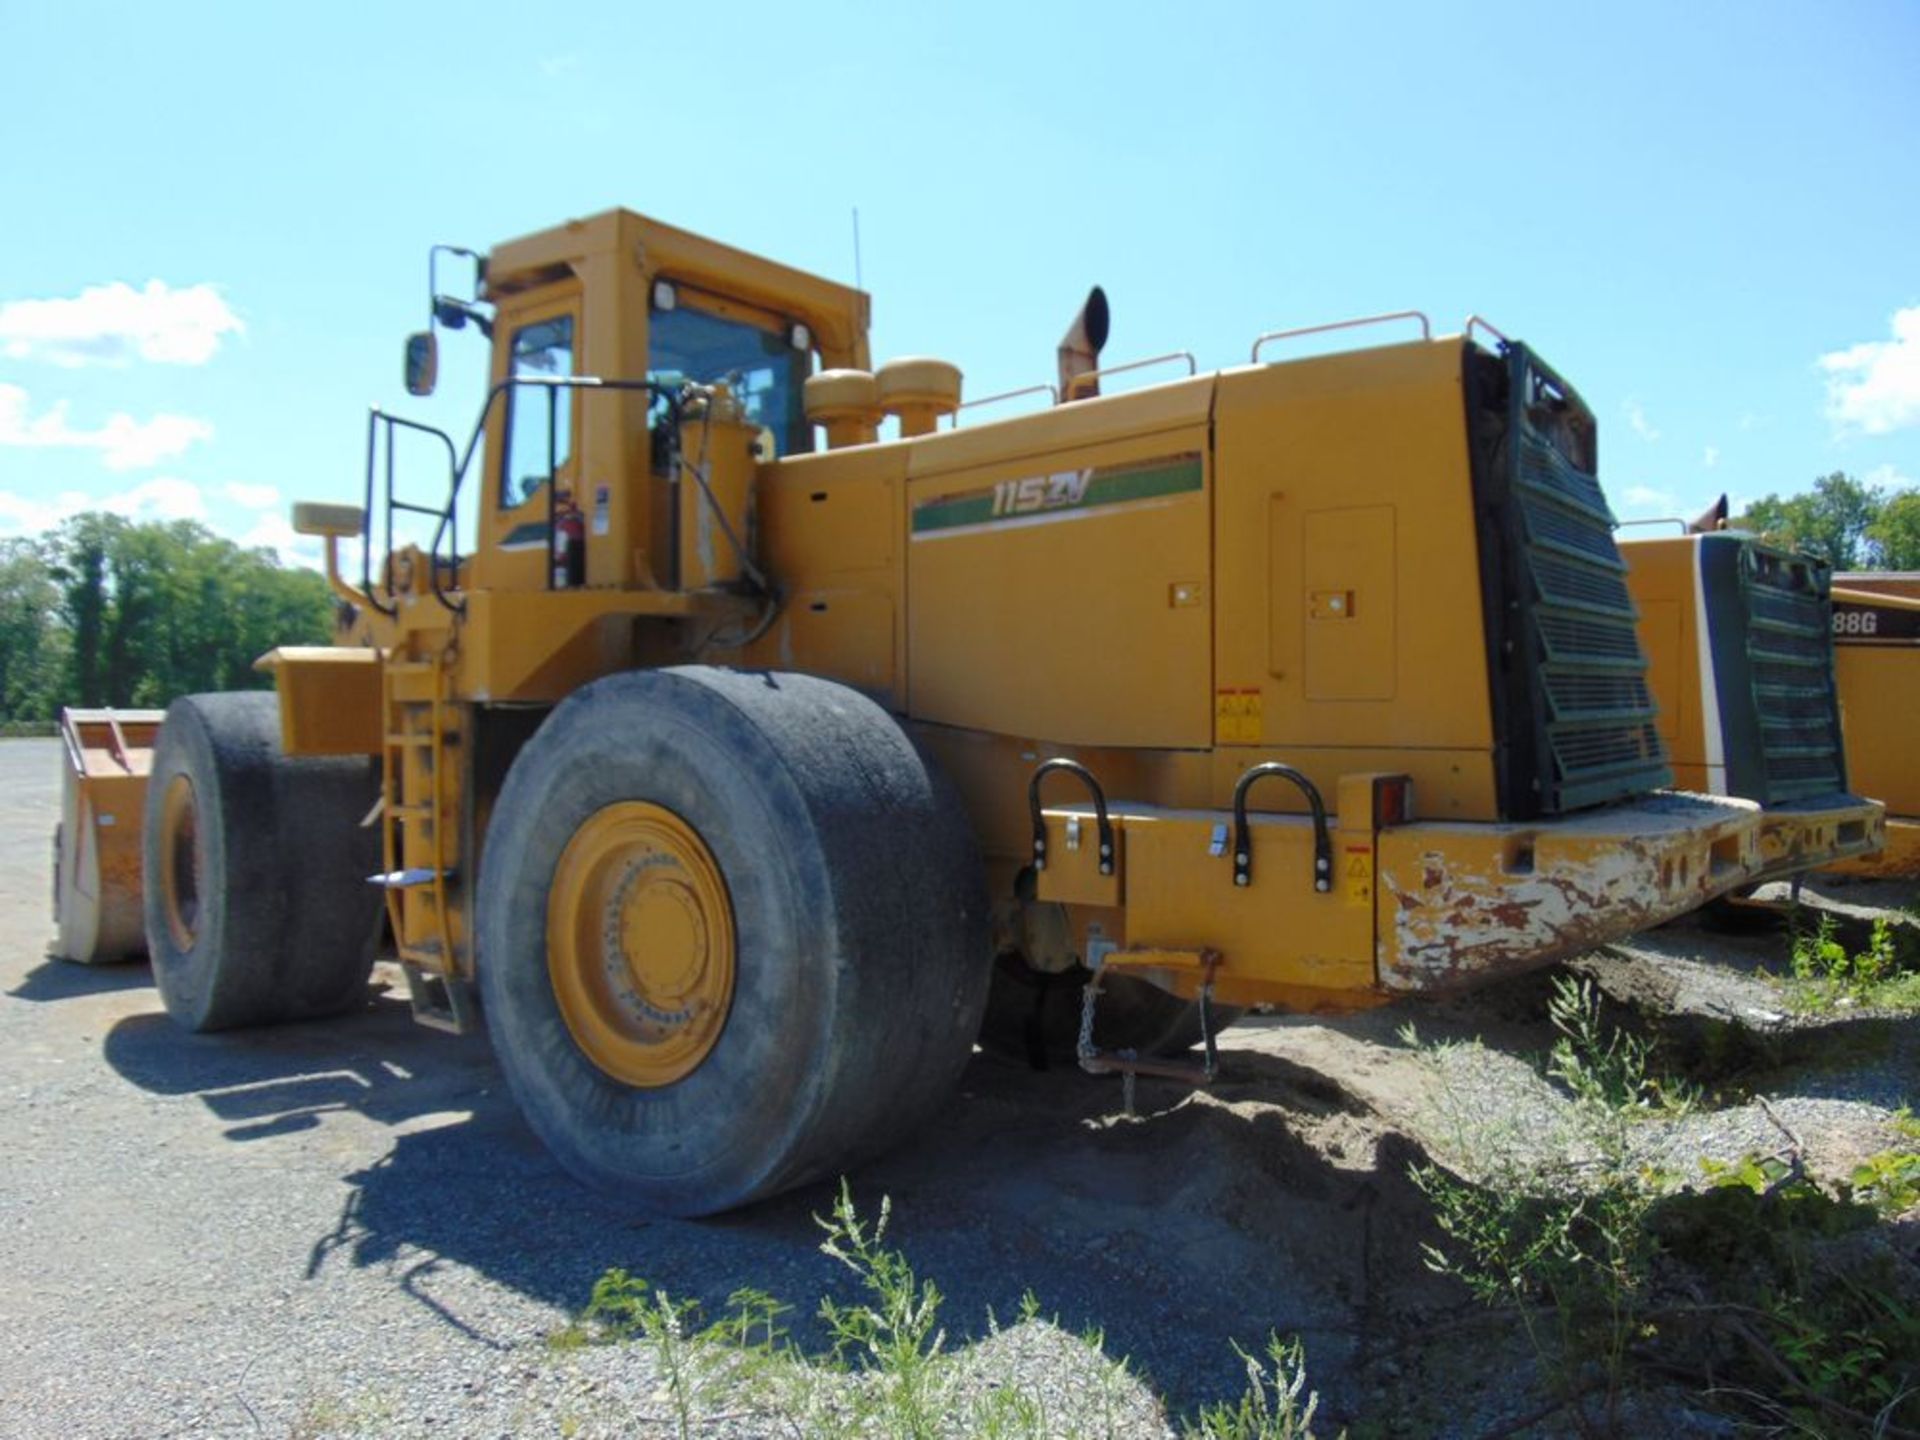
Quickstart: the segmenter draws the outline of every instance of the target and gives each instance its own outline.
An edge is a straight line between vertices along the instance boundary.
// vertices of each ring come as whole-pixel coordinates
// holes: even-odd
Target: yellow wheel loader
[[[1672,788],[1611,519],[1597,479],[1594,421],[1574,389],[1527,347],[1479,324],[1437,337],[1423,316],[1373,317],[1391,342],[1318,356],[1309,332],[1261,335],[1243,366],[1203,373],[1185,354],[1100,368],[1108,313],[1097,290],[1061,346],[1057,382],[967,405],[954,365],[922,357],[872,367],[865,294],[619,210],[472,254],[437,251],[430,326],[407,345],[409,389],[431,390],[442,331],[478,330],[491,344],[492,370],[469,440],[382,413],[370,416],[365,506],[296,506],[295,528],[324,537],[339,602],[336,644],[277,651],[273,723],[246,697],[187,697],[169,710],[154,757],[146,825],[147,936],[168,1010],[191,1028],[317,1014],[353,1002],[378,928],[379,895],[418,1018],[464,1030],[483,1020],[527,1119],[569,1170],[646,1210],[716,1212],[845,1168],[939,1108],[976,1041],[1090,1068],[1206,1079],[1214,1033],[1245,1006],[1360,1007],[1408,993],[1449,991],[1541,965],[1667,919],[1769,872],[1767,810]],[[1842,794],[1799,814],[1801,863],[1819,863],[1878,844],[1879,808]],[[472,261],[472,287],[441,294],[441,262]],[[341,566],[341,542],[361,542],[358,575]]]
[[[1920,879],[1920,757],[1915,748],[1915,720],[1920,714],[1920,574],[1853,572],[1834,575],[1833,624],[1837,679],[1845,723],[1847,759],[1855,786],[1884,802],[1888,810],[1886,847],[1878,855],[1844,861],[1832,867],[1836,872],[1880,878]]]
[[[1899,577],[1834,576],[1825,562],[1729,527],[1726,498],[1692,522],[1670,521],[1682,534],[1622,540],[1663,741],[1681,787],[1747,798],[1763,804],[1762,848],[1769,864],[1756,881],[1798,875],[1810,869],[1886,877],[1920,874],[1920,819],[1920,784],[1920,773],[1908,757],[1911,718],[1920,702],[1920,600],[1900,596]],[[1836,851],[1827,832],[1839,812],[1836,797],[1850,787],[1876,800],[1885,813],[1873,849]],[[1852,589],[1864,580],[1881,593]]]

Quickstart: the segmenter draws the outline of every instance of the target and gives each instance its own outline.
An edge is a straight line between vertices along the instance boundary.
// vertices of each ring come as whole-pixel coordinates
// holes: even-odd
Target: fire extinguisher
[[[586,557],[585,543],[586,537],[584,517],[577,507],[569,503],[556,514],[553,537],[553,589],[563,589],[583,586],[585,579]]]

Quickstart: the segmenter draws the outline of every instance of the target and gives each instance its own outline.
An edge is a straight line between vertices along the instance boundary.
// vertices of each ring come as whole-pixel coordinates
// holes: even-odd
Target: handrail
[[[362,593],[375,608],[392,618],[397,612],[397,606],[390,607],[379,599],[372,585],[372,484],[378,447],[377,434],[385,430],[386,488],[384,513],[385,551],[391,556],[393,545],[393,513],[396,509],[438,518],[429,550],[430,576],[436,598],[448,611],[459,611],[440,583],[438,556],[442,534],[451,537],[450,564],[457,571],[458,561],[455,516],[458,488],[455,478],[457,451],[451,436],[437,427],[396,416],[374,407],[369,416],[366,530],[363,535]],[[445,445],[449,463],[449,499],[444,511],[393,499],[394,431],[396,427],[432,436]]]
[[[1059,391],[1053,384],[1041,383],[968,401],[958,406],[954,414],[953,425],[957,428],[959,411],[984,406],[1043,392],[1048,395],[1052,404],[1057,406],[1060,400]]]
[[[1423,340],[1430,340],[1432,336],[1430,320],[1425,313],[1417,310],[1401,310],[1315,325],[1265,333],[1256,338],[1251,351],[1251,363],[1259,363],[1262,348],[1268,343],[1310,335],[1362,327],[1412,318],[1419,322]]]
[[[1658,517],[1652,518],[1621,521],[1615,522],[1615,529],[1621,529],[1642,526],[1673,524],[1679,526],[1682,534],[1688,533],[1689,522],[1680,517]]]
[[[363,590],[374,607],[391,618],[399,607],[383,604],[370,588],[374,505],[374,480],[379,454],[376,435],[383,422],[389,430],[385,472],[385,529],[387,553],[392,551],[392,511],[398,509],[438,518],[428,551],[431,581],[436,598],[453,613],[464,613],[465,601],[451,598],[442,583],[440,557],[443,539],[447,546],[448,568],[457,574],[458,562],[456,520],[459,497],[497,400],[513,388],[531,386],[556,392],[562,389],[644,391],[668,404],[676,448],[682,404],[679,392],[652,380],[608,379],[590,376],[510,376],[490,386],[463,451],[457,449],[451,436],[439,428],[394,416],[374,406],[369,416],[365,520],[363,530]],[[438,509],[394,501],[391,429],[396,425],[436,436],[447,446],[452,470],[446,506]],[[549,426],[550,453],[555,445],[555,430]],[[550,513],[552,504],[552,469],[548,479]],[[550,419],[558,397],[550,396]]]
[[[1463,330],[1465,338],[1471,341],[1476,326],[1486,331],[1498,340],[1502,346],[1509,346],[1513,343],[1510,338],[1481,316],[1475,314],[1468,317]]]
[[[1068,380],[1065,399],[1070,401],[1077,398],[1075,392],[1084,386],[1095,382],[1104,377],[1183,359],[1187,362],[1189,376],[1197,374],[1197,362],[1193,354],[1187,351],[1177,351],[1140,360],[1075,375]]]

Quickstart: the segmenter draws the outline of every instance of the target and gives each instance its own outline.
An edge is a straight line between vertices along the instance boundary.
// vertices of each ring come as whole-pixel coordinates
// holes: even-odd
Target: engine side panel
[[[1419,814],[1458,819],[1497,819],[1480,587],[1457,345],[1437,342],[1398,345],[1223,374],[1216,409],[1216,737],[1237,770],[1264,758],[1306,765],[1325,788],[1344,770],[1389,768],[1414,775]]]

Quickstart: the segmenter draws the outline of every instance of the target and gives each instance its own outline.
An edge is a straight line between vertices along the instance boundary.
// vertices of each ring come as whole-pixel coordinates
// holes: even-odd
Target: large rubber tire
[[[381,894],[367,879],[381,867],[378,830],[360,826],[379,794],[376,762],[360,757],[288,758],[281,753],[278,700],[272,691],[186,696],[169,706],[153,757],[143,840],[144,906],[148,947],[156,983],[169,1015],[195,1032],[327,1016],[363,1001],[382,919]],[[182,782],[191,789],[191,840],[169,816],[168,791]],[[191,864],[194,880],[169,897],[169,876]],[[192,922],[184,933],[179,922],[190,909]]]
[[[1077,965],[1058,973],[1041,972],[1011,952],[997,960],[981,1038],[983,1048],[1006,1057],[1026,1059],[1036,1070],[1075,1062],[1088,969]],[[1202,1043],[1199,1003],[1177,997],[1139,978],[1115,974],[1105,979],[1096,1005],[1094,1042],[1101,1051],[1131,1050],[1140,1056],[1176,1057]],[[1245,1009],[1215,1003],[1211,1008],[1211,1024],[1216,1035],[1240,1018]]]
[[[515,759],[494,811],[483,861],[477,920],[482,1003],[500,1065],[531,1126],[572,1174],[650,1213],[688,1216],[716,1213],[845,1169],[920,1125],[952,1090],[979,1028],[990,964],[983,871],[970,828],[952,791],[887,713],[853,690],[812,676],[693,667],[615,675],[586,687],[559,705]],[[736,943],[731,1000],[717,1038],[689,1072],[664,1084],[629,1084],[592,1061],[567,1027],[547,964],[548,902],[564,851],[591,817],[631,801],[662,808],[699,835],[721,876]]]

